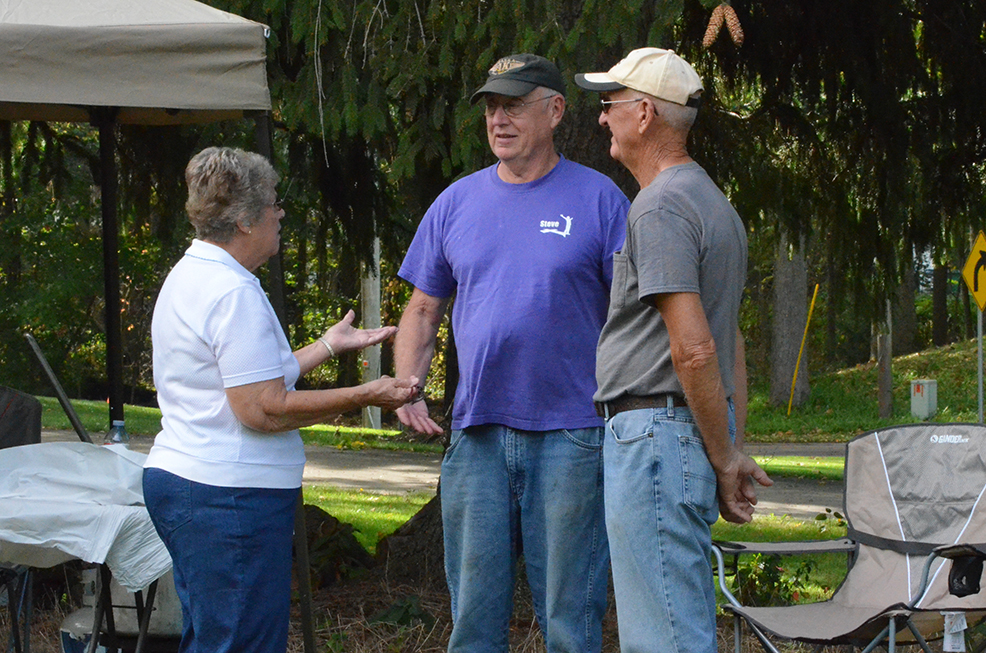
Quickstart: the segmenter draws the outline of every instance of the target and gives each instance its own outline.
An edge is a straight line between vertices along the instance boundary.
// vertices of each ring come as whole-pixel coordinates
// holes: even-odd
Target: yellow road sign
[[[980,231],[967,261],[963,269],[962,275],[980,310],[986,310],[986,236]]]

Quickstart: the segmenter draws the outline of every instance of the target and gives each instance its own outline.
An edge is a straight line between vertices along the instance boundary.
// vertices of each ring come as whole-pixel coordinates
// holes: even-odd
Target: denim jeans
[[[486,425],[454,431],[443,461],[441,483],[446,572],[452,603],[453,629],[448,650],[477,653],[508,650],[508,632],[519,553],[523,553],[537,617],[550,653],[573,652],[598,652],[601,647],[601,621],[606,608],[609,561],[603,512],[602,456],[602,428],[534,432],[520,431],[498,425]]]
[[[145,501],[153,523],[172,557],[176,591],[182,607],[183,625],[180,653],[254,652],[283,653],[287,645],[290,603],[293,525],[299,490],[234,488],[211,486],[189,481],[160,469],[149,468],[144,471],[143,485]]]
[[[606,498],[606,521],[611,551],[621,651],[625,653],[654,652],[713,653],[717,651],[714,590],[711,563],[711,525],[718,519],[717,481],[689,408],[665,408],[624,411],[607,420],[604,446]],[[735,439],[735,414],[730,403],[730,437]]]

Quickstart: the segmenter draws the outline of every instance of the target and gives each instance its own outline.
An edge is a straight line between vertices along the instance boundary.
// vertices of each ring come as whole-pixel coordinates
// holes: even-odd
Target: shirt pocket
[[[627,292],[627,283],[629,260],[628,256],[621,250],[613,254],[613,277],[610,301],[611,309],[622,309],[625,305],[625,300]]]

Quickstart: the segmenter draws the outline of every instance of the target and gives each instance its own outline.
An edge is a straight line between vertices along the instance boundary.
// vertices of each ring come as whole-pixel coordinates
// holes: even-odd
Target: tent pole
[[[304,505],[303,492],[299,491],[295,514],[294,543],[296,555],[296,571],[298,584],[304,648],[305,653],[315,653],[315,646],[311,583],[306,519]],[[268,261],[270,295],[271,303],[287,337],[288,329],[285,306],[282,263],[280,251]],[[273,138],[271,118],[267,111],[255,116],[257,151],[273,164]]]
[[[92,109],[92,118],[99,131],[100,168],[101,172],[101,205],[104,272],[104,288],[107,374],[109,389],[109,428],[114,420],[124,420],[124,394],[122,374],[122,342],[119,264],[119,233],[117,207],[118,189],[117,169],[115,159],[116,140],[115,133],[115,118],[119,108],[108,107]]]

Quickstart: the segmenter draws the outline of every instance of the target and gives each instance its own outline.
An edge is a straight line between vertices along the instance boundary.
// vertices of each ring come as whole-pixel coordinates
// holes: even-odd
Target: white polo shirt
[[[301,370],[258,279],[222,248],[196,239],[166,278],[156,303],[152,321],[153,373],[162,415],[162,430],[157,436],[144,466],[158,468],[199,483],[225,487],[300,488],[305,460],[303,445],[298,430],[272,435],[248,428],[237,420],[227,399],[224,389],[283,377],[287,389],[292,392]]]

